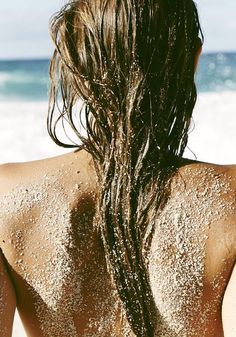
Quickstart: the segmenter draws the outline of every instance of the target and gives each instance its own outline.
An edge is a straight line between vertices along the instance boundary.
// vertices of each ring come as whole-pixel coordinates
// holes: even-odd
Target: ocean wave
[[[37,76],[37,74],[29,74],[25,72],[20,72],[22,73],[16,72],[8,72],[10,73],[4,72],[0,72],[0,85],[5,85],[14,83],[17,84],[40,84],[47,85],[48,83],[48,78],[44,76]]]
[[[10,81],[12,79],[12,75],[10,73],[4,72],[0,72],[0,85],[2,85],[6,83],[4,82]]]

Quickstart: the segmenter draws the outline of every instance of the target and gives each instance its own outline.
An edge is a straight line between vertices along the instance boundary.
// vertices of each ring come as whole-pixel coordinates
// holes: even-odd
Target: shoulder
[[[94,183],[96,180],[96,176],[91,156],[85,151],[83,150],[78,152],[72,152],[62,155],[34,161],[14,163],[8,163],[0,165],[0,195],[3,195],[8,192],[13,188],[20,185],[25,185],[42,181],[46,178],[57,176],[59,182],[64,185],[72,183],[77,180],[81,180],[85,183]]]
[[[0,215],[7,213],[2,211],[7,204],[11,203],[17,206],[20,203],[30,201],[39,191],[46,198],[52,199],[54,194],[60,193],[64,193],[65,197],[73,199],[83,192],[90,190],[96,191],[96,176],[91,157],[85,150],[77,152],[73,152],[63,155],[40,160],[20,163],[11,163],[0,165]]]
[[[210,163],[201,162],[193,161],[185,161],[180,167],[177,172],[177,179],[182,179],[184,182],[187,189],[195,191],[201,190],[199,191],[205,190],[206,194],[209,193],[217,195],[225,200],[231,201],[233,207],[234,203],[236,209],[236,165],[221,165]]]
[[[223,182],[230,184],[232,193],[236,188],[236,165],[222,165],[204,162],[188,160],[183,160],[178,171],[182,177],[187,178],[195,177],[192,181],[196,184],[201,181],[208,180],[209,182],[213,182],[217,180]]]
[[[0,247],[5,248],[4,242],[8,241],[13,232],[22,231],[27,235],[29,226],[38,228],[39,219],[52,216],[56,218],[62,214],[75,214],[75,209],[84,214],[94,209],[96,179],[90,156],[86,153],[75,152],[64,155],[50,158],[37,161],[21,163],[0,165]],[[53,215],[48,214],[53,211]]]
[[[236,258],[236,165],[218,165],[210,163],[187,161],[185,165],[181,166],[179,171],[181,179],[183,179],[186,185],[188,190],[190,190],[192,194],[197,194],[198,200],[205,203],[211,207],[210,212],[215,215],[215,221],[213,220],[213,226],[215,235],[219,237],[219,241],[221,245],[224,245],[229,254],[233,259]]]
[[[16,178],[17,180],[15,173],[17,166],[17,164],[12,163],[9,163],[5,164],[1,164],[0,167],[0,195],[4,195],[11,187],[13,187],[16,182]]]

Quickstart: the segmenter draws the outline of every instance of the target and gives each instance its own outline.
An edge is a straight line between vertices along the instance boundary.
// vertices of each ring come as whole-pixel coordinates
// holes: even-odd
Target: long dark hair
[[[79,146],[63,143],[57,135],[57,122],[62,119],[67,121],[84,147],[92,156],[99,183],[96,223],[102,237],[108,268],[115,282],[119,296],[124,306],[129,323],[136,336],[141,337],[154,336],[157,309],[153,298],[148,276],[146,251],[151,237],[154,221],[165,199],[168,180],[179,164],[177,158],[181,158],[187,143],[188,134],[192,113],[196,100],[196,90],[194,82],[194,66],[199,34],[202,35],[196,6],[192,0],[72,0],[52,19],[51,32],[56,48],[50,64],[51,90],[48,120],[48,129],[51,136],[57,144],[64,146]],[[82,135],[74,121],[78,116],[85,119],[86,135]],[[78,100],[83,100],[83,109],[76,109]],[[61,106],[59,116],[55,121],[56,106]]]

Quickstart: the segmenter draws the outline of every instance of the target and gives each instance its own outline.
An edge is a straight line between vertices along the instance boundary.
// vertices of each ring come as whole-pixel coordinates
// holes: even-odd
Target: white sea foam
[[[0,109],[1,124],[0,129],[0,162],[13,162],[32,160],[38,159],[67,152],[54,144],[47,133],[46,126],[47,102],[15,102],[5,103],[0,102]]]
[[[0,127],[0,163],[7,162],[33,160],[61,154],[68,151],[55,145],[47,134],[46,127],[47,102],[34,103],[22,102],[6,103],[0,102],[0,116],[1,120]],[[236,126],[236,92],[223,92],[219,93],[200,93],[194,113],[195,129],[190,133],[189,142],[189,146],[196,155],[198,160],[225,164],[230,163],[236,163],[236,155],[235,151],[236,145],[236,136],[235,132]],[[25,337],[25,336],[17,315],[14,327],[13,337]],[[184,155],[193,158],[194,158],[188,149]]]
[[[29,84],[29,83],[33,84],[37,83],[37,84],[41,83],[42,84],[46,84],[48,83],[47,78],[41,77],[36,78],[35,75],[35,74],[16,72],[11,73],[9,72],[0,72],[0,86],[4,86],[7,82],[11,82],[15,84],[20,85]]]
[[[189,135],[189,141],[188,145],[191,150],[186,149],[185,156],[193,158],[192,150],[196,155],[198,160],[218,163],[223,164],[232,163],[236,163],[236,156],[235,152],[236,144],[236,137],[235,133],[236,125],[236,92],[223,92],[219,93],[201,93],[198,98],[193,117],[195,128]],[[0,128],[0,163],[12,161],[22,161],[38,159],[64,153],[68,151],[55,145],[48,135],[46,128],[47,102],[0,102],[0,115],[1,119]]]
[[[10,73],[6,72],[0,72],[0,86],[4,85],[6,81],[8,81],[12,79],[12,75]]]
[[[236,127],[236,91],[234,92],[206,93],[200,93],[193,116],[193,120],[195,124],[194,130],[190,133],[188,146],[196,155],[198,160],[222,164],[236,164],[236,155],[235,151],[236,145],[236,135],[235,131]],[[194,158],[190,151],[186,150],[185,156]]]

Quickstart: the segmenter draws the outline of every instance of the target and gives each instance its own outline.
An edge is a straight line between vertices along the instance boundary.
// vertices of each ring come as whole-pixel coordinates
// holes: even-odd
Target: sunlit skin
[[[81,313],[79,305],[74,314],[74,321],[79,337],[84,336],[85,327],[88,323],[89,315],[98,320],[101,319],[101,312],[95,309],[96,303],[103,303],[110,296],[111,290],[110,277],[106,270],[105,256],[100,239],[92,229],[92,215],[94,211],[94,201],[92,197],[96,192],[96,177],[91,156],[83,150],[78,152],[73,152],[60,156],[32,162],[1,165],[0,170],[0,196],[2,200],[18,186],[22,186],[30,193],[33,186],[38,186],[39,190],[45,176],[49,180],[58,175],[57,183],[63,191],[68,191],[68,201],[72,212],[75,208],[78,213],[76,219],[82,219],[79,224],[90,238],[86,244],[80,242],[77,234],[73,238],[77,245],[81,247],[82,261],[80,256],[74,255],[74,265],[78,274],[82,276],[83,283],[82,288],[83,300],[86,310]],[[2,290],[0,304],[0,329],[5,332],[1,337],[11,337],[14,312],[17,307],[29,337],[45,337],[36,313],[38,303],[30,288],[24,275],[29,274],[33,279],[35,271],[31,257],[35,252],[43,271],[47,259],[47,252],[52,250],[52,242],[43,240],[42,226],[38,222],[30,222],[31,220],[40,218],[40,212],[43,213],[48,208],[48,204],[41,204],[36,214],[34,208],[26,214],[14,213],[14,205],[8,205],[13,211],[0,220],[0,246],[2,250],[0,258],[0,285]],[[204,285],[204,305],[211,305],[213,298],[218,295],[223,301],[225,290],[230,281],[230,277],[235,263],[236,253],[236,214],[226,215],[225,219],[218,223],[213,221],[206,247],[206,255]],[[186,167],[194,172],[200,168],[213,168],[218,174],[224,174],[225,178],[230,183],[232,196],[228,196],[234,198],[236,191],[236,165],[225,166],[188,160],[184,159],[179,170],[184,179],[186,175]],[[210,322],[206,322],[204,327],[207,333],[203,336],[201,331],[196,335],[191,337],[223,337],[221,307],[217,307],[215,315]],[[24,248],[11,244],[11,234],[17,231],[23,231]],[[211,289],[211,282],[219,272],[223,275],[222,281],[216,290]],[[22,271],[17,262],[21,253],[22,259],[27,261],[26,271]],[[54,189],[49,187],[45,192],[49,199],[53,199]],[[195,181],[193,186],[186,181],[186,189],[195,189],[200,181]],[[68,288],[61,299],[62,303],[73,289]],[[80,189],[75,193],[69,193],[79,181]],[[99,336],[99,331],[92,327],[90,333],[94,336]],[[111,307],[103,312],[104,318],[109,318]],[[100,285],[99,291],[95,289],[93,277],[97,275],[96,283]],[[196,54],[195,69],[201,53],[200,47]],[[116,331],[113,331],[113,336],[122,336],[118,326]],[[79,232],[78,223],[72,221],[71,226]],[[63,168],[64,174],[58,174],[58,168]],[[95,253],[96,261],[91,257],[91,250]],[[31,232],[26,231],[30,223]],[[121,314],[118,308],[117,317]],[[0,214],[4,214],[4,210],[1,210]],[[111,337],[110,332],[106,337]],[[42,278],[42,282],[47,281]],[[88,216],[84,216],[85,212]]]

